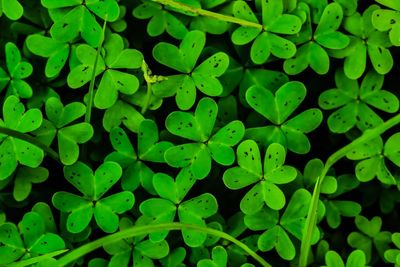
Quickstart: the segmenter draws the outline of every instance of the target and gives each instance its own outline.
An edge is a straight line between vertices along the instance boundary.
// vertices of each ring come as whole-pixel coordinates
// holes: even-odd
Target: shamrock
[[[23,7],[18,1],[19,0],[0,0],[0,16],[1,16],[3,12],[9,19],[13,20],[17,20],[21,18],[24,12],[24,8]]]
[[[44,154],[43,150],[32,144],[21,139],[10,136],[0,136],[0,180],[3,180],[12,174],[16,170],[18,163],[33,168],[35,168],[39,166],[43,160]],[[17,97],[12,95],[7,97],[3,105],[3,117],[4,121],[0,119],[0,125],[19,132],[22,133],[26,133],[31,132],[39,128],[42,122],[42,115],[40,109],[29,109],[26,113],[24,106]]]
[[[218,130],[216,133],[212,134],[218,111],[218,107],[215,101],[210,98],[203,98],[199,101],[193,116],[191,113],[180,111],[175,111],[168,115],[166,122],[166,127],[168,131],[175,135],[194,141],[194,143],[188,143],[169,148],[165,153],[165,159],[168,164],[173,167],[180,168],[189,166],[194,175],[197,179],[201,179],[207,176],[211,170],[211,162],[213,158],[219,164],[226,166],[233,164],[235,156],[232,146],[234,146],[243,138],[244,132],[244,127],[242,122],[238,120],[233,121]]]
[[[123,191],[103,198],[104,194],[111,189],[112,186],[118,182],[122,174],[122,169],[119,164],[111,161],[105,162],[98,167],[94,174],[91,168],[79,161],[72,165],[64,167],[64,176],[71,184],[84,195],[80,196],[64,191],[56,192],[53,197],[52,201],[54,206],[61,211],[69,213],[67,221],[67,230],[72,233],[78,233],[84,230],[89,224],[92,219],[93,215],[98,226],[105,232],[110,233],[114,232],[118,229],[119,219],[117,214],[121,214],[131,209],[134,203],[134,195],[128,191]]]
[[[385,0],[377,0],[375,1],[394,10],[382,9],[378,9],[380,8],[375,9],[372,15],[372,25],[378,30],[382,32],[387,32],[390,39],[391,44],[395,46],[400,46],[400,14],[399,16],[400,6],[397,1]]]
[[[26,259],[40,255],[45,254],[65,248],[65,244],[62,238],[56,234],[49,232],[46,228],[45,221],[39,213],[32,211],[25,214],[18,226],[22,235],[22,239],[17,228],[14,224],[6,222],[0,226],[0,243],[3,243],[0,247],[0,264],[4,264],[7,265],[19,259],[19,258]]]
[[[342,221],[341,217],[354,217],[360,214],[362,209],[361,205],[354,201],[338,199],[335,199],[339,196],[355,188],[359,185],[359,181],[352,175],[342,175],[337,178],[337,188],[336,192],[330,195],[326,198],[322,200],[325,206],[326,210],[326,220],[328,224],[331,228],[335,229],[339,227]],[[326,176],[326,178],[330,176]]]
[[[397,265],[400,265],[400,233],[397,232],[392,234],[391,239],[394,244],[397,248],[395,249],[389,249],[385,251],[384,256],[386,260]]]
[[[51,78],[58,76],[62,69],[65,65],[69,56],[71,46],[67,43],[58,41],[50,37],[45,36],[38,34],[27,36],[26,43],[27,46],[30,51],[39,56],[48,58],[45,69],[45,73],[46,77]]]
[[[283,208],[286,202],[284,192],[276,185],[289,183],[295,179],[297,175],[296,169],[290,166],[284,165],[286,155],[284,147],[278,143],[274,143],[268,146],[265,154],[263,168],[259,149],[257,143],[252,140],[245,140],[238,145],[237,152],[237,160],[239,166],[230,168],[224,172],[223,177],[224,184],[230,189],[237,190],[253,184],[255,184],[246,194],[242,199],[240,203],[240,209],[246,214],[253,214],[259,211],[265,204],[272,209],[279,210]]]
[[[239,91],[239,97],[241,104],[245,106],[249,106],[246,100],[246,93],[249,88],[256,85],[263,87],[268,88],[273,91],[275,91],[289,81],[288,76],[283,72],[264,69],[254,68],[248,68],[244,70],[243,77],[240,82]]]
[[[326,265],[322,266],[325,267],[362,267],[366,266],[366,258],[364,252],[361,250],[355,250],[348,256],[346,264],[345,265],[343,261],[339,254],[335,251],[330,251],[326,252],[325,259]]]
[[[200,260],[197,264],[197,267],[226,267],[227,265],[228,255],[224,247],[220,246],[215,246],[212,250],[212,260],[210,259],[204,259]]]
[[[41,0],[42,5],[48,9],[54,23],[50,30],[51,35],[56,40],[62,42],[69,42],[80,36],[92,47],[97,47],[97,46],[102,35],[102,30],[95,17],[94,14],[102,19],[112,22],[118,19],[120,11],[117,0],[94,0],[89,2],[82,0],[66,0],[62,1],[56,0]]]
[[[322,113],[319,109],[313,108],[307,110],[288,120],[287,119],[301,103],[304,99],[306,94],[306,88],[301,82],[294,81],[283,84],[275,93],[275,96],[270,90],[260,86],[253,86],[248,89],[246,93],[246,99],[248,104],[256,111],[275,125],[246,129],[246,137],[257,141],[265,147],[272,143],[276,142],[281,144],[291,151],[300,154],[306,154],[310,149],[310,143],[305,133],[309,133],[318,127],[322,120]]]
[[[144,2],[137,6],[133,11],[133,16],[139,19],[147,19],[151,18],[147,25],[147,32],[150,36],[155,37],[161,35],[165,30],[168,34],[177,39],[183,39],[188,31],[186,27],[182,21],[168,10],[163,8],[163,6],[157,3],[149,2]]]
[[[391,233],[387,231],[381,231],[382,221],[380,217],[376,216],[369,220],[365,217],[360,215],[355,218],[355,223],[360,232],[352,232],[348,235],[347,240],[348,244],[353,248],[361,250],[365,253],[366,257],[366,261],[372,263],[377,259],[372,259],[372,247],[375,247],[379,255],[383,258],[384,252],[389,248],[389,244],[391,240]]]
[[[17,47],[14,43],[8,42],[5,46],[5,50],[6,64],[8,73],[0,67],[0,93],[7,86],[7,95],[11,94],[23,98],[30,98],[33,94],[31,86],[27,82],[23,80],[31,75],[33,70],[32,65],[28,62],[22,60],[21,55]]]
[[[195,102],[196,98],[196,88],[208,96],[220,96],[223,92],[223,87],[218,79],[227,69],[229,65],[229,58],[227,54],[223,52],[216,53],[209,57],[196,67],[196,64],[205,44],[206,39],[204,33],[199,31],[192,31],[187,33],[180,44],[179,48],[171,44],[163,42],[157,44],[153,49],[153,56],[158,62],[183,74],[167,76],[166,79],[153,84],[153,91],[156,96],[163,97],[167,97],[175,95],[176,102],[179,108],[183,110],[187,110],[191,108]]]
[[[104,44],[105,56],[99,58],[95,72],[96,77],[102,73],[102,77],[94,98],[94,104],[97,108],[104,109],[109,108],[115,104],[118,98],[118,93],[131,94],[135,93],[139,87],[139,81],[135,75],[120,71],[117,69],[134,69],[139,68],[142,64],[143,56],[137,49],[124,49],[124,42],[121,36],[117,34],[111,34],[106,39]],[[68,75],[67,80],[69,87],[74,89],[79,88],[89,82],[94,71],[94,64],[97,52],[94,48],[83,43],[76,48],[76,56],[80,63],[74,67]]]
[[[154,266],[153,260],[160,259],[168,255],[169,253],[169,248],[168,243],[164,240],[157,242],[153,242],[149,240],[143,240],[143,238],[129,238],[112,243],[104,246],[106,252],[112,255],[111,259],[108,265],[110,267],[118,267],[129,266],[130,259],[132,258],[135,266]],[[120,222],[120,230],[122,230],[133,227],[134,224],[129,218],[123,217]]]
[[[379,137],[368,142],[359,145],[347,153],[347,158],[354,160],[360,160],[355,167],[356,178],[362,182],[366,182],[371,180],[376,176],[382,183],[391,185],[392,184],[396,185],[397,184],[396,180],[385,164],[385,157],[396,165],[400,167],[400,159],[399,155],[400,147],[400,133],[396,133],[389,138],[383,146],[383,140]]]
[[[137,140],[138,153],[136,153],[128,136],[122,128],[116,127],[111,130],[110,135],[111,144],[116,151],[108,155],[105,159],[105,161],[113,161],[119,163],[124,170],[124,173],[122,177],[122,187],[124,190],[133,191],[141,184],[149,193],[155,193],[152,183],[153,171],[143,162],[154,162],[161,163],[165,162],[164,158],[164,154],[167,149],[173,146],[171,142],[163,141],[159,142],[158,129],[156,123],[151,120],[144,120],[140,125]]]
[[[288,14],[284,14],[284,5],[282,0],[273,0],[265,1],[261,1],[261,7],[262,25],[258,28],[252,28],[244,26],[237,27],[231,36],[232,42],[237,45],[244,45],[249,43],[254,40],[251,46],[250,57],[255,64],[263,64],[270,58],[271,54],[279,58],[287,59],[295,55],[296,51],[296,47],[294,43],[280,36],[280,34],[292,35],[297,33],[301,30],[302,21],[296,15]],[[236,1],[233,5],[233,15],[238,18],[246,20],[250,22],[259,23],[258,19],[247,3],[244,1]]]
[[[49,172],[46,168],[42,167],[32,168],[24,166],[21,166],[16,172],[14,183],[13,195],[16,201],[23,201],[28,197],[30,193],[32,188],[32,184],[42,183],[49,177]]]
[[[187,266],[182,262],[184,261],[186,256],[186,252],[185,248],[181,247],[177,247],[168,254],[167,256],[160,260],[160,263],[161,261],[163,267],[183,267]]]
[[[85,105],[79,102],[73,102],[68,104],[64,107],[61,101],[57,98],[51,96],[46,102],[45,106],[46,114],[50,122],[54,125],[55,129],[54,130],[57,134],[59,154],[61,162],[65,165],[71,165],[78,160],[79,152],[79,148],[78,144],[83,144],[92,138],[93,134],[93,128],[89,123],[83,122],[71,125],[68,125],[85,114],[86,110]]]
[[[186,224],[205,226],[205,219],[213,215],[217,212],[218,206],[216,198],[211,193],[205,193],[196,197],[183,201],[186,195],[194,184],[195,180],[189,168],[183,168],[179,173],[175,180],[167,174],[161,173],[156,173],[153,177],[153,185],[160,198],[151,198],[144,201],[140,204],[139,209],[143,215],[153,219],[148,223],[166,223],[173,222],[177,212],[178,213],[179,221]],[[187,229],[182,229],[182,235],[185,243],[191,247],[197,247],[203,244],[206,240],[207,234],[199,231]],[[151,241],[155,242],[163,240],[167,235],[169,230],[160,231],[148,234]]]
[[[301,73],[303,71],[309,66],[317,73],[322,75],[328,73],[330,62],[327,49],[337,50],[347,47],[350,41],[349,37],[338,31],[339,28],[342,22],[343,12],[341,5],[337,3],[331,3],[325,7],[316,29],[314,33],[312,33],[312,26],[309,7],[306,5],[301,5],[306,15],[306,21],[302,29],[304,38],[307,42],[302,45],[297,51],[293,58],[285,60],[283,67],[287,74],[294,75]]]
[[[380,8],[376,5],[371,5],[361,14],[357,12],[350,16],[344,19],[343,24],[344,28],[352,35],[349,46],[343,50],[343,52],[332,53],[332,55],[337,57],[345,57],[344,66],[344,72],[349,79],[356,79],[360,78],[366,69],[367,55],[370,59],[372,65],[376,72],[383,75],[389,72],[393,66],[393,58],[388,48],[391,46],[387,34],[376,30],[372,24],[372,15]],[[344,55],[340,56],[339,53],[344,53]]]
[[[117,100],[114,105],[107,109],[104,114],[102,123],[104,128],[109,133],[114,127],[118,127],[122,124],[126,127],[131,131],[137,133],[140,123],[145,119],[142,114],[135,109],[132,105],[121,100]]]
[[[306,189],[298,189],[292,196],[290,201],[280,219],[277,211],[265,206],[257,211],[257,212],[250,215],[246,213],[244,220],[247,227],[252,230],[267,230],[259,236],[257,244],[258,248],[262,251],[269,251],[275,248],[280,257],[287,260],[292,260],[296,254],[295,246],[288,233],[289,233],[301,241],[302,235],[302,230],[305,224],[305,217],[307,216],[308,208],[311,199],[311,195]],[[313,243],[317,243],[319,236],[319,232],[315,231],[313,238]]]
[[[357,80],[352,80],[347,77],[342,69],[338,69],[335,74],[335,80],[337,88],[324,91],[319,97],[318,101],[321,108],[328,110],[340,107],[341,108],[331,114],[328,119],[328,126],[331,131],[337,133],[345,133],[355,126],[361,130],[372,128],[382,123],[382,120],[368,105],[389,113],[395,113],[399,108],[399,101],[393,93],[385,90],[381,90],[385,77],[373,71],[368,72],[359,86]]]

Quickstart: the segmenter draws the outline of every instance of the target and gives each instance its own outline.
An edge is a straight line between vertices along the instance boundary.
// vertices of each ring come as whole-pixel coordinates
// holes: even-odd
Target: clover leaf
[[[385,251],[384,256],[386,260],[397,265],[400,265],[400,256],[399,258],[400,252],[400,233],[397,232],[392,234],[391,239],[394,244],[397,247],[394,249],[389,249]]]
[[[160,259],[160,263],[161,262],[163,267],[183,267],[185,266],[183,262],[184,261],[186,256],[186,252],[185,248],[181,247],[177,247],[177,248],[171,251],[170,251],[169,255],[168,255],[162,259]]]
[[[112,22],[117,20],[119,16],[120,10],[117,0],[96,0],[88,2],[81,0],[67,0],[63,1],[53,0],[41,0],[42,5],[48,9],[54,23],[50,30],[52,37],[61,42],[69,42],[80,36],[92,47],[97,47],[102,34],[101,28],[94,15],[108,21]]]
[[[63,106],[62,102],[57,98],[51,97],[46,102],[45,106],[46,114],[49,120],[55,127],[55,131],[57,132],[58,148],[61,162],[65,165],[71,165],[77,161],[79,156],[79,148],[78,144],[82,144],[85,143],[91,139],[93,135],[93,126],[86,122],[83,122],[71,125],[70,124],[85,114],[86,108],[84,104],[77,102],[73,102]]]
[[[392,45],[396,46],[400,46],[400,18],[399,13],[400,9],[400,5],[394,1],[381,0],[377,0],[377,2],[395,10],[383,9],[379,8],[375,10],[372,15],[372,25],[378,30],[382,32],[388,33],[388,36]]]
[[[322,266],[325,267],[362,267],[366,266],[367,261],[364,252],[361,250],[355,250],[351,252],[347,259],[346,263],[345,265],[340,255],[335,251],[331,251],[326,252],[325,259],[326,265]]]
[[[141,113],[136,110],[132,105],[121,100],[117,100],[114,105],[107,109],[104,114],[103,119],[103,126],[106,131],[109,132],[115,127],[117,127],[122,124],[126,127],[131,131],[137,133],[140,123],[145,119]]]
[[[105,197],[102,196],[110,190],[112,186],[116,184],[121,177],[122,173],[122,169],[119,164],[111,161],[105,162],[98,167],[94,174],[90,167],[79,161],[72,165],[64,167],[64,176],[71,184],[84,195],[80,196],[64,191],[56,192],[53,197],[52,201],[54,206],[61,211],[69,213],[67,221],[67,228],[70,233],[78,233],[84,230],[89,224],[93,216],[98,226],[105,232],[110,233],[114,232],[118,229],[119,219],[118,214],[121,214],[132,208],[134,203],[134,195],[128,191],[124,191]]]
[[[185,201],[183,201],[190,188],[194,185],[195,179],[188,168],[183,168],[179,173],[175,180],[171,177],[163,173],[156,173],[153,177],[153,185],[160,198],[151,198],[144,201],[140,204],[139,208],[143,215],[153,219],[148,223],[164,223],[173,222],[177,212],[178,214],[179,222],[194,225],[205,226],[205,219],[213,215],[217,212],[218,206],[216,199],[212,194],[208,193],[203,194]],[[182,235],[185,243],[191,247],[197,247],[203,244],[206,240],[207,234],[198,231],[187,229],[182,229]],[[163,240],[167,235],[169,231],[154,232],[149,234],[150,239],[154,242]]]
[[[32,168],[24,166],[21,166],[16,172],[14,183],[13,195],[16,201],[23,201],[28,197],[30,193],[32,188],[32,184],[42,183],[49,177],[49,172],[46,168],[42,167]]]
[[[398,152],[400,149],[399,144],[400,134],[398,133],[391,136],[384,145],[380,137],[359,145],[347,153],[347,158],[354,160],[360,160],[355,167],[355,172],[357,179],[363,182],[371,181],[376,176],[383,184],[397,184],[396,180],[388,168],[385,162],[385,157],[397,165],[399,165]]]
[[[44,36],[39,34],[35,34],[27,37],[26,42],[28,49],[37,55],[48,58],[45,69],[45,73],[46,77],[51,78],[58,76],[61,71],[67,62],[71,48],[69,43],[63,42],[58,41],[50,37]]]
[[[97,108],[104,109],[109,108],[115,104],[118,98],[118,93],[131,94],[135,93],[139,87],[139,81],[135,75],[118,70],[121,69],[134,69],[138,68],[142,65],[143,57],[139,51],[134,49],[125,49],[123,40],[121,36],[117,34],[111,34],[106,39],[104,45],[105,53],[105,57],[100,57],[95,71],[95,76],[102,74],[102,77],[94,98],[94,103]],[[80,63],[72,69],[68,75],[67,80],[69,87],[75,89],[83,86],[91,80],[91,76],[94,70],[94,65],[96,54],[96,50],[92,47],[83,43],[76,48],[76,55]]]
[[[348,235],[347,240],[348,244],[352,247],[356,249],[362,250],[365,254],[367,262],[370,262],[372,258],[372,250],[374,246],[380,256],[383,257],[385,251],[389,248],[389,244],[391,241],[391,233],[387,231],[381,231],[382,221],[380,217],[376,216],[369,220],[365,217],[360,215],[355,218],[355,223],[360,232],[352,232]]]
[[[229,169],[224,172],[223,177],[224,184],[230,189],[237,190],[253,184],[255,184],[246,194],[242,199],[240,203],[241,210],[246,214],[253,214],[259,211],[265,204],[272,209],[279,210],[283,208],[286,201],[284,193],[277,185],[289,183],[295,179],[297,175],[296,169],[290,166],[284,165],[286,153],[284,147],[278,143],[274,143],[268,146],[264,159],[264,166],[262,166],[260,152],[257,143],[252,140],[245,140],[238,145],[237,154],[238,167],[234,167]]]
[[[376,30],[373,26],[373,14],[380,9],[377,5],[371,5],[361,14],[357,12],[350,16],[344,19],[343,24],[345,30],[352,34],[349,46],[343,50],[345,59],[344,64],[344,73],[351,79],[359,79],[365,71],[367,62],[367,56],[368,56],[376,72],[383,75],[389,72],[393,66],[393,59],[389,47],[391,46],[387,34]],[[337,56],[334,52],[332,55]]]
[[[253,230],[266,230],[259,236],[257,244],[258,248],[262,251],[269,251],[275,248],[280,257],[287,260],[290,260],[294,258],[296,254],[295,246],[289,235],[289,233],[299,240],[302,238],[302,230],[305,224],[305,218],[307,214],[309,204],[311,200],[311,194],[307,191],[303,189],[298,189],[292,196],[283,214],[280,219],[277,211],[265,206],[260,210],[252,214],[246,214],[244,220],[246,226]],[[313,243],[318,242],[319,233],[317,230],[313,236]]]
[[[0,0],[0,16],[1,16],[3,12],[9,19],[13,20],[17,20],[21,18],[24,12],[24,8],[23,7],[19,2],[18,0]]]
[[[13,262],[22,257],[25,259],[45,254],[65,248],[65,244],[62,238],[56,234],[49,232],[46,228],[44,220],[40,214],[34,211],[25,213],[18,227],[22,235],[22,239],[17,228],[13,223],[5,223],[0,226],[0,241],[2,245],[0,248],[0,264],[8,264]]]
[[[0,181],[11,175],[16,170],[18,163],[33,168],[35,168],[39,166],[43,160],[44,154],[43,150],[32,144],[21,139],[10,136],[2,137],[2,141],[0,145]],[[0,125],[22,133],[29,133],[39,128],[42,122],[42,115],[40,109],[30,109],[25,112],[25,108],[16,96],[9,96],[5,101],[3,107],[3,117],[4,121],[0,119]]]
[[[393,113],[399,109],[399,99],[392,93],[385,90],[381,90],[385,77],[373,71],[368,72],[359,86],[357,81],[347,78],[342,69],[335,72],[335,80],[337,88],[328,90],[321,94],[318,101],[321,108],[328,110],[341,107],[329,116],[328,121],[328,125],[331,131],[337,133],[345,133],[355,126],[361,130],[365,130],[376,126],[383,122],[381,118],[369,107],[369,105],[386,112]]]
[[[310,143],[305,133],[308,133],[316,129],[322,121],[322,113],[319,109],[313,108],[307,110],[288,120],[287,119],[301,103],[305,99],[306,89],[302,82],[293,81],[283,84],[274,94],[268,89],[258,86],[253,86],[248,89],[246,93],[246,99],[249,105],[256,111],[275,125],[246,129],[246,137],[257,141],[265,147],[272,143],[276,142],[281,144],[291,151],[300,154],[306,154],[310,149]]]
[[[150,193],[155,194],[152,182],[153,172],[144,162],[154,162],[161,163],[165,162],[164,158],[164,154],[167,149],[173,146],[172,143],[165,141],[159,141],[158,130],[156,123],[151,120],[144,120],[140,125],[137,141],[138,153],[136,153],[128,136],[122,128],[117,127],[112,129],[110,133],[110,139],[113,147],[116,151],[108,155],[105,159],[105,161],[114,161],[120,164],[124,171],[122,178],[122,187],[124,190],[133,191],[141,184],[144,189]]]
[[[181,20],[166,9],[163,8],[163,6],[157,3],[149,2],[144,2],[137,6],[133,11],[133,16],[139,19],[150,19],[147,25],[147,32],[150,36],[155,37],[160,35],[166,31],[168,34],[177,39],[183,39],[188,31],[185,25]]]
[[[211,170],[211,162],[213,158],[219,164],[226,166],[233,164],[235,156],[232,146],[234,146],[243,138],[244,132],[244,127],[242,122],[237,120],[231,122],[226,125],[213,134],[213,131],[218,111],[218,106],[215,101],[210,98],[203,98],[199,101],[194,114],[181,111],[175,111],[169,114],[166,120],[166,128],[173,134],[193,141],[196,143],[188,143],[169,148],[165,153],[165,160],[171,166],[178,168],[190,166],[190,168],[196,178],[201,179],[207,176]]]
[[[153,56],[158,62],[183,74],[167,76],[166,79],[153,84],[153,91],[156,96],[163,97],[167,97],[175,95],[176,102],[179,108],[183,110],[187,110],[191,108],[195,102],[196,98],[196,88],[201,92],[209,96],[220,96],[223,92],[223,87],[218,79],[227,69],[229,65],[229,58],[227,54],[223,52],[217,52],[205,60],[199,65],[195,66],[201,54],[205,44],[206,38],[204,33],[199,31],[191,31],[185,35],[185,37],[180,44],[179,48],[169,43],[162,42],[157,44],[153,49]]]
[[[0,67],[0,92],[4,90],[5,87],[7,87],[7,95],[15,95],[22,98],[30,98],[33,94],[31,86],[27,82],[23,80],[28,77],[32,74],[33,69],[32,65],[28,62],[23,60],[21,56],[20,52],[17,46],[13,42],[8,42],[5,46],[5,50],[6,64],[8,73]]]
[[[224,248],[225,247],[219,246],[215,246],[212,250],[212,260],[210,259],[204,259],[200,260],[197,264],[197,267],[226,267],[227,265],[228,254]]]
[[[294,43],[287,39],[281,36],[282,34],[291,35],[295,34],[299,32],[302,24],[301,20],[297,16],[290,14],[284,14],[284,5],[282,0],[273,0],[271,1],[261,1],[262,28],[251,28],[244,26],[237,27],[231,36],[232,42],[237,45],[244,45],[249,43],[254,40],[251,46],[250,57],[255,64],[263,64],[273,55],[279,58],[287,59],[295,55],[296,51],[296,47]],[[259,22],[256,16],[249,6],[245,1],[236,1],[233,5],[233,15],[238,18],[257,23]]]
[[[343,16],[343,10],[340,4],[334,2],[325,7],[317,26],[313,34],[311,21],[310,8],[306,5],[302,5],[302,8],[306,15],[306,21],[300,33],[306,37],[303,37],[307,42],[300,46],[293,58],[286,59],[283,66],[284,69],[287,74],[294,75],[301,73],[303,71],[309,66],[317,73],[321,75],[328,73],[330,62],[327,50],[330,49],[335,50],[342,49],[348,46],[350,41],[349,37],[339,31],[338,30],[342,22]]]
[[[160,259],[168,255],[169,251],[168,243],[164,240],[157,242],[153,242],[149,240],[144,240],[136,238],[131,238],[118,241],[104,246],[105,251],[112,255],[111,259],[108,265],[110,267],[124,266],[128,266],[131,259],[132,258],[135,266],[154,266],[153,260]],[[123,217],[120,222],[120,230],[123,230],[133,226],[133,223],[130,219]]]

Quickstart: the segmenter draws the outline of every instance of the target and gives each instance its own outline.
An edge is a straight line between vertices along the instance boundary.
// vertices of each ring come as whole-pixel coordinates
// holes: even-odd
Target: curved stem
[[[249,254],[250,256],[264,267],[272,267],[265,260],[252,250],[245,244],[226,233],[215,229],[195,225],[191,225],[174,222],[175,223],[160,224],[141,226],[135,226],[110,235],[101,238],[86,244],[78,248],[73,250],[69,253],[59,259],[58,263],[60,267],[65,266],[70,263],[91,252],[103,246],[117,241],[123,239],[141,235],[162,230],[175,230],[190,229],[195,230],[212,235],[225,239],[235,244]]]
[[[314,188],[313,194],[308,213],[306,223],[304,228],[303,235],[300,252],[299,267],[306,267],[311,246],[311,239],[316,227],[317,213],[317,209],[321,186],[324,179],[326,175],[329,170],[334,164],[345,156],[349,152],[359,145],[377,137],[384,133],[384,132],[400,123],[400,113],[375,128],[366,130],[362,135],[353,141],[349,144],[343,147],[334,153],[328,158],[326,162],[323,170],[321,174],[318,178]]]
[[[210,17],[218,20],[237,24],[248,27],[255,28],[262,30],[263,29],[263,25],[256,23],[248,21],[234,17],[225,15],[210,11],[199,8],[197,8],[172,0],[151,0],[154,2],[174,8],[178,9],[185,12],[188,12],[204,16]]]
[[[49,156],[55,160],[59,161],[59,157],[57,153],[52,149],[43,143],[32,136],[31,136],[27,134],[23,133],[4,127],[0,126],[0,134],[2,134],[23,140],[29,143],[38,147],[48,154]]]
[[[9,264],[8,267],[23,267],[32,265],[46,259],[49,259],[55,257],[68,251],[68,249],[63,249],[65,250],[60,250],[56,251],[46,254],[35,257],[25,260]]]

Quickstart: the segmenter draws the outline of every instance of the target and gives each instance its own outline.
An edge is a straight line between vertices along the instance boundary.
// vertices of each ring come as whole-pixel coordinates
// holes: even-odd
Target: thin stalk
[[[104,41],[105,30],[107,21],[107,15],[106,13],[103,25],[101,38],[100,38],[95,59],[93,66],[93,70],[89,86],[87,107],[85,117],[85,122],[90,123],[91,119],[91,114],[93,103],[94,94],[94,90],[96,75],[96,71],[99,57],[102,49],[102,45]]]
[[[237,24],[248,27],[255,28],[262,30],[264,28],[263,25],[253,22],[248,21],[234,17],[225,15],[210,11],[199,8],[197,8],[172,0],[151,0],[154,2],[167,6],[181,10],[181,11],[193,13],[199,15],[213,18],[218,20]]]
[[[70,263],[91,252],[105,245],[110,244],[122,239],[128,238],[162,230],[175,230],[190,229],[195,230],[212,235],[225,239],[235,244],[249,254],[250,256],[264,267],[271,267],[271,265],[265,261],[265,260],[252,250],[245,244],[226,233],[215,229],[195,225],[191,225],[174,222],[175,223],[160,224],[141,226],[135,226],[118,232],[101,238],[86,244],[78,248],[73,250],[59,259],[58,263],[60,267],[65,266]]]
[[[43,260],[55,257],[68,251],[68,249],[63,249],[65,250],[61,250],[55,251],[50,253],[35,257],[32,258],[7,265],[9,267],[23,267],[32,265],[37,263]]]
[[[85,122],[90,124],[93,103],[94,93],[94,89],[96,76],[96,72],[98,60],[100,56],[101,51],[105,36],[105,32],[107,21],[108,14],[106,14],[104,20],[102,31],[102,32],[97,49],[97,51],[94,62],[92,74],[89,86],[88,94],[87,107],[84,120]],[[83,161],[85,161],[87,156],[87,145],[86,143],[82,145],[82,151],[81,156]]]
[[[146,102],[145,104],[142,108],[141,113],[143,114],[146,112],[150,105],[151,101],[152,90],[151,88],[153,81],[152,77],[151,76],[151,72],[148,66],[144,60],[143,59],[141,70],[142,68],[142,70],[147,86]]]
[[[4,134],[11,137],[20,139],[25,141],[31,144],[36,146],[41,149],[45,152],[52,158],[57,161],[59,161],[59,157],[57,153],[52,149],[40,141],[31,136],[27,134],[23,133],[4,127],[0,126],[0,134]]]
[[[305,226],[302,239],[300,252],[299,267],[306,267],[311,246],[311,240],[316,227],[317,213],[317,209],[321,186],[324,179],[326,175],[329,170],[335,163],[341,159],[346,156],[346,154],[361,144],[378,137],[386,131],[400,123],[400,113],[375,128],[366,130],[362,135],[353,141],[349,144],[343,147],[331,155],[327,160],[321,174],[318,178],[313,191],[313,194],[309,209]]]

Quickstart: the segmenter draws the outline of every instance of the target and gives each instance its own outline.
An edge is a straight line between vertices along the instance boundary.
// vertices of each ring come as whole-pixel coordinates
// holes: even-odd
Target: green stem
[[[151,71],[145,61],[143,59],[141,70],[142,68],[142,70],[147,86],[146,102],[145,104],[142,108],[141,113],[144,114],[147,110],[151,102],[151,99],[152,91],[151,87],[153,80],[151,77]]]
[[[23,267],[32,265],[46,259],[52,258],[64,253],[68,251],[68,249],[63,249],[65,250],[61,250],[55,251],[50,253],[35,257],[25,260],[14,263],[7,265],[7,267]]]
[[[172,0],[151,0],[154,2],[167,6],[181,10],[181,11],[193,13],[198,15],[210,17],[218,20],[237,24],[248,27],[256,28],[261,30],[264,28],[263,25],[253,22],[248,21],[234,17],[225,15],[210,11],[199,8],[197,8]]]
[[[65,266],[70,263],[91,252],[105,245],[107,245],[123,239],[159,231],[162,230],[175,230],[190,229],[195,230],[212,235],[225,239],[235,244],[249,254],[250,256],[264,267],[272,267],[265,260],[252,250],[245,244],[226,233],[215,229],[195,225],[191,225],[174,222],[175,223],[160,224],[141,226],[135,226],[110,235],[101,238],[86,244],[72,251],[59,259],[58,263],[60,267]]]
[[[48,154],[49,156],[55,160],[59,161],[59,157],[57,153],[52,149],[46,145],[35,138],[27,134],[23,133],[4,127],[0,126],[0,134],[2,134],[23,140],[29,143],[38,147]]]
[[[94,90],[96,75],[96,71],[99,57],[102,49],[102,45],[104,40],[105,31],[107,20],[107,15],[106,13],[103,25],[102,34],[98,44],[96,56],[94,61],[92,74],[89,86],[87,107],[85,117],[85,122],[90,123],[91,119],[91,114],[93,103],[94,94]]]
[[[89,86],[88,94],[87,107],[84,120],[85,122],[90,124],[93,104],[94,94],[94,90],[96,75],[96,71],[99,58],[101,53],[102,47],[103,41],[104,43],[104,38],[108,14],[106,14],[104,20],[101,37],[100,38],[93,66],[93,69]],[[86,143],[82,145],[81,153],[81,157],[82,161],[86,161],[87,153],[87,143]]]
[[[324,179],[326,175],[329,170],[335,163],[341,159],[346,156],[346,154],[355,148],[359,145],[378,137],[386,131],[400,123],[400,113],[375,128],[366,130],[362,135],[353,141],[349,144],[340,149],[334,153],[328,158],[326,162],[323,170],[321,174],[318,178],[314,188],[313,194],[304,230],[304,234],[302,240],[300,252],[299,267],[306,267],[311,246],[311,240],[316,227],[317,213],[317,209],[319,198],[321,186]]]

